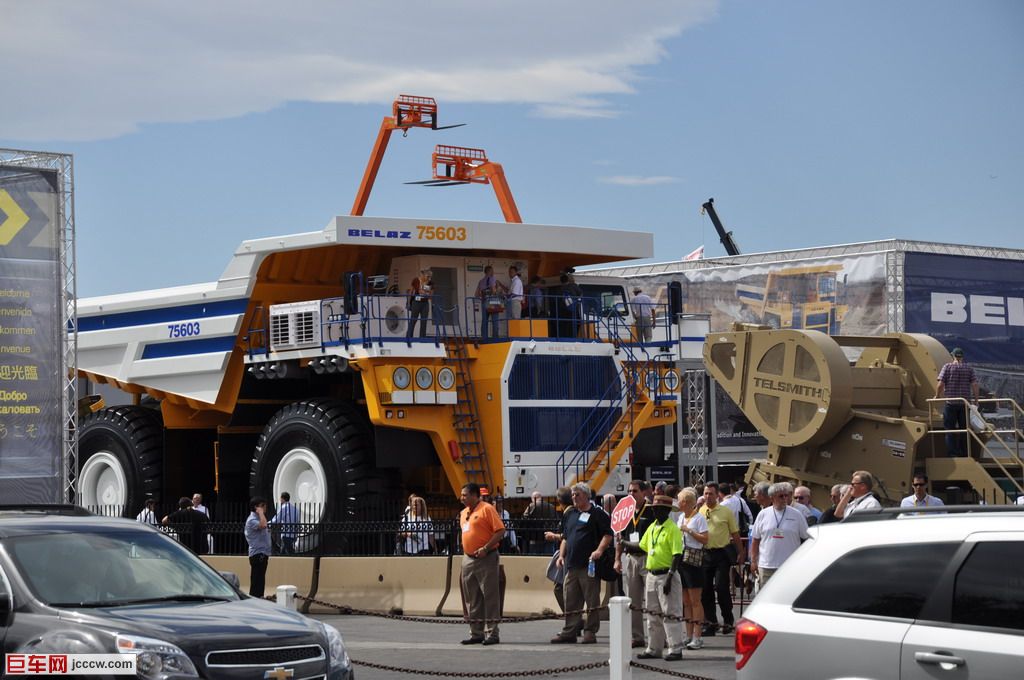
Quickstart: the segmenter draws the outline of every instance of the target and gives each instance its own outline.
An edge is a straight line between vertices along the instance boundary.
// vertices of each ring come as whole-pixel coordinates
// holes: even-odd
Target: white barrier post
[[[609,666],[610,672],[610,680],[632,680],[631,653],[632,648],[631,615],[630,609],[631,599],[623,596],[611,597],[609,604],[610,618]]]
[[[276,594],[276,603],[280,606],[293,610],[297,609],[295,596],[297,591],[296,586],[290,585],[282,585],[277,587]]]

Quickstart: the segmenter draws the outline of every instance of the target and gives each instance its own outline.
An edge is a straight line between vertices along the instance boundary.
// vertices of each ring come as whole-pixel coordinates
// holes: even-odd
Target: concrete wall
[[[357,608],[386,612],[398,607],[406,614],[434,614],[445,590],[448,561],[446,557],[323,557],[320,564],[320,576],[316,599]],[[505,615],[518,615],[541,612],[545,609],[558,610],[546,572],[549,558],[541,556],[509,556],[500,558],[506,575]],[[307,595],[312,587],[314,558],[274,556],[269,561],[266,583],[266,595],[274,593],[278,585],[296,585],[299,595]],[[202,557],[208,564],[221,571],[230,571],[238,574],[243,592],[248,592],[250,571],[246,557],[213,555]],[[460,615],[462,611],[459,576],[462,556],[455,556],[451,572],[451,588],[442,612],[447,615]],[[310,611],[326,613],[334,610],[314,606]]]

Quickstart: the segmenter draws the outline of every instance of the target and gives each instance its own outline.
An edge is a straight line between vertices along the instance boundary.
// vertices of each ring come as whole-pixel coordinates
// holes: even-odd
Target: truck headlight
[[[339,631],[331,626],[321,623],[328,641],[330,666],[348,667],[350,664],[350,660],[344,645],[343,639]]]
[[[398,389],[405,389],[409,387],[411,380],[411,375],[409,370],[404,367],[398,367],[393,372],[392,378],[394,386]]]
[[[437,378],[438,385],[444,390],[449,390],[455,385],[455,375],[452,369],[448,367],[443,367],[438,371]]]
[[[434,379],[434,375],[430,368],[426,367],[421,367],[416,371],[415,378],[417,386],[422,390],[426,390],[432,386]]]
[[[180,677],[199,677],[193,663],[179,646],[161,640],[131,635],[117,634],[115,643],[118,653],[130,653],[136,655],[136,671],[138,676],[150,680],[163,680]]]

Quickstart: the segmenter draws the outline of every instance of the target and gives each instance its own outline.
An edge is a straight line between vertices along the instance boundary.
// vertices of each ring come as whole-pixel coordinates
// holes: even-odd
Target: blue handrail
[[[618,373],[618,380],[609,385],[595,407],[580,424],[556,462],[561,485],[565,483],[566,474],[571,467],[575,467],[578,473],[581,466],[585,468],[590,463],[589,455],[600,436],[602,442],[611,433],[611,429],[621,416],[621,405],[628,394],[634,401],[638,395],[639,361],[630,343],[619,342],[615,343],[626,353],[626,361]],[[578,438],[582,438],[589,428],[584,442],[573,454],[568,463],[564,462],[570,447]],[[606,399],[609,403],[606,409],[599,408]],[[602,317],[602,321],[607,327],[607,323]],[[650,364],[649,357],[645,363]]]

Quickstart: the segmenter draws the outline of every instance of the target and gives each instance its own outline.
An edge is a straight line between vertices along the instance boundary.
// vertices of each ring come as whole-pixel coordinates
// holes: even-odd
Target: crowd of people
[[[632,600],[632,647],[641,649],[636,658],[682,660],[684,651],[702,649],[706,637],[734,633],[733,592],[736,577],[744,570],[755,578],[751,588],[762,588],[809,537],[809,526],[842,521],[864,510],[880,507],[872,473],[862,470],[854,472],[849,483],[831,488],[831,506],[825,510],[813,506],[810,488],[785,482],[755,484],[748,492],[744,484],[712,483],[682,489],[671,484],[633,480],[626,491],[635,501],[635,512],[624,530],[613,533],[610,516],[619,499],[611,495],[596,497],[585,483],[559,489],[553,505],[535,493],[522,517],[529,519],[558,519],[561,529],[525,539],[528,543],[538,539],[553,550],[547,576],[554,584],[554,596],[565,615],[564,626],[549,640],[553,644],[594,644],[600,625],[599,609],[611,594],[623,594]],[[479,486],[470,483],[462,489],[461,499],[465,507],[460,517],[463,553],[462,584],[471,621],[471,634],[462,644],[498,645],[499,595],[497,581],[499,552],[508,531],[508,519],[482,498]],[[942,501],[928,493],[928,476],[919,473],[912,478],[913,493],[902,500],[903,507],[941,506]]]
[[[460,490],[462,509],[457,521],[463,556],[461,583],[470,622],[470,635],[462,644],[499,645],[499,555],[522,552],[551,555],[546,575],[553,583],[553,596],[565,615],[564,626],[549,640],[553,644],[594,644],[600,627],[599,610],[614,593],[632,599],[632,647],[641,649],[637,658],[681,659],[685,649],[702,649],[706,637],[734,632],[733,593],[739,573],[749,573],[761,589],[809,537],[809,526],[843,521],[859,512],[880,506],[871,472],[854,471],[850,483],[831,487],[831,506],[823,510],[813,506],[810,488],[783,481],[752,485],[710,482],[701,486],[681,488],[665,482],[631,481],[626,489],[636,508],[625,529],[614,533],[610,515],[620,500],[612,494],[597,497],[585,482],[559,489],[552,504],[536,491],[521,516],[513,520],[500,495],[491,499],[478,485],[469,483]],[[250,594],[262,597],[268,562],[274,550],[273,530],[280,555],[294,554],[299,515],[287,492],[282,494],[275,514],[268,520],[268,502],[259,496],[251,499],[244,529],[250,565]],[[412,493],[398,525],[395,554],[428,555],[449,551],[449,536],[430,515],[425,498]],[[211,514],[199,494],[179,499],[179,509],[158,520],[151,500],[136,518],[141,522],[172,529],[181,543],[198,554],[213,552],[207,525]],[[928,476],[917,473],[910,484],[914,492],[902,500],[903,508],[942,505],[942,500],[928,493]]]

